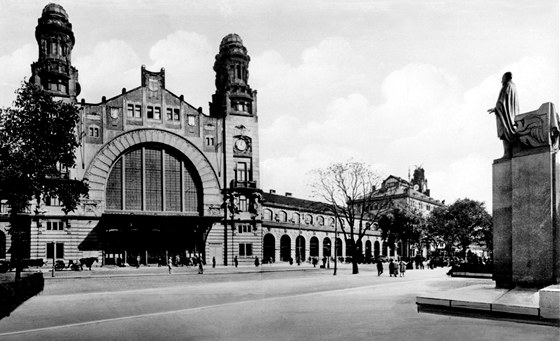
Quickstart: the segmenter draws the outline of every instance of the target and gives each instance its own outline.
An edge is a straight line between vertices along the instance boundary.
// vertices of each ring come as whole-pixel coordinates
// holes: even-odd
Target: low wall
[[[26,276],[23,273],[21,280],[16,282],[15,281],[0,283],[0,319],[7,316],[21,304],[31,297],[41,292],[44,287],[44,279],[42,273],[33,273]]]

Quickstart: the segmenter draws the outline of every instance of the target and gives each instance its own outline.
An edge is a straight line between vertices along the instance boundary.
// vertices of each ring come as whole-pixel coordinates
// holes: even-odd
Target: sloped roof
[[[287,208],[295,210],[306,211],[318,212],[323,213],[330,211],[330,205],[326,203],[297,198],[289,196],[267,193],[263,193],[262,197],[264,201],[263,204],[264,207],[272,207]]]

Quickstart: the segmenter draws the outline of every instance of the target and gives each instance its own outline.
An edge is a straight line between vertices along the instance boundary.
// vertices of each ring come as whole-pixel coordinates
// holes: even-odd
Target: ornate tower
[[[80,93],[80,86],[78,82],[78,71],[71,64],[71,54],[75,41],[71,23],[68,20],[68,15],[61,5],[51,3],[44,7],[42,14],[38,21],[35,33],[39,48],[39,60],[31,65],[32,72],[31,83],[39,85],[56,97],[67,98],[73,102]]]
[[[219,51],[215,58],[214,70],[216,73],[216,93],[212,96],[211,111],[211,115],[215,117],[220,117],[232,113],[252,116],[256,115],[256,92],[251,89],[248,83],[249,74],[248,67],[250,59],[240,37],[236,34],[230,34],[222,39]]]

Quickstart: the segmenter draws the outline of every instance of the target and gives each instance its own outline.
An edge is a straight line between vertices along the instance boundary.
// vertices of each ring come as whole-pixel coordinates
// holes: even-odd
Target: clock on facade
[[[243,139],[237,139],[235,143],[235,147],[240,151],[245,151],[247,148],[247,142]]]

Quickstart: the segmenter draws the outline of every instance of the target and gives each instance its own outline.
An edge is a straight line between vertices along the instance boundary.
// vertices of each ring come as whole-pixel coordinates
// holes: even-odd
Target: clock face
[[[235,143],[235,147],[239,150],[241,151],[245,151],[247,148],[247,143],[246,141],[242,139],[238,139]]]
[[[417,184],[414,185],[414,190],[419,190],[419,185]]]

